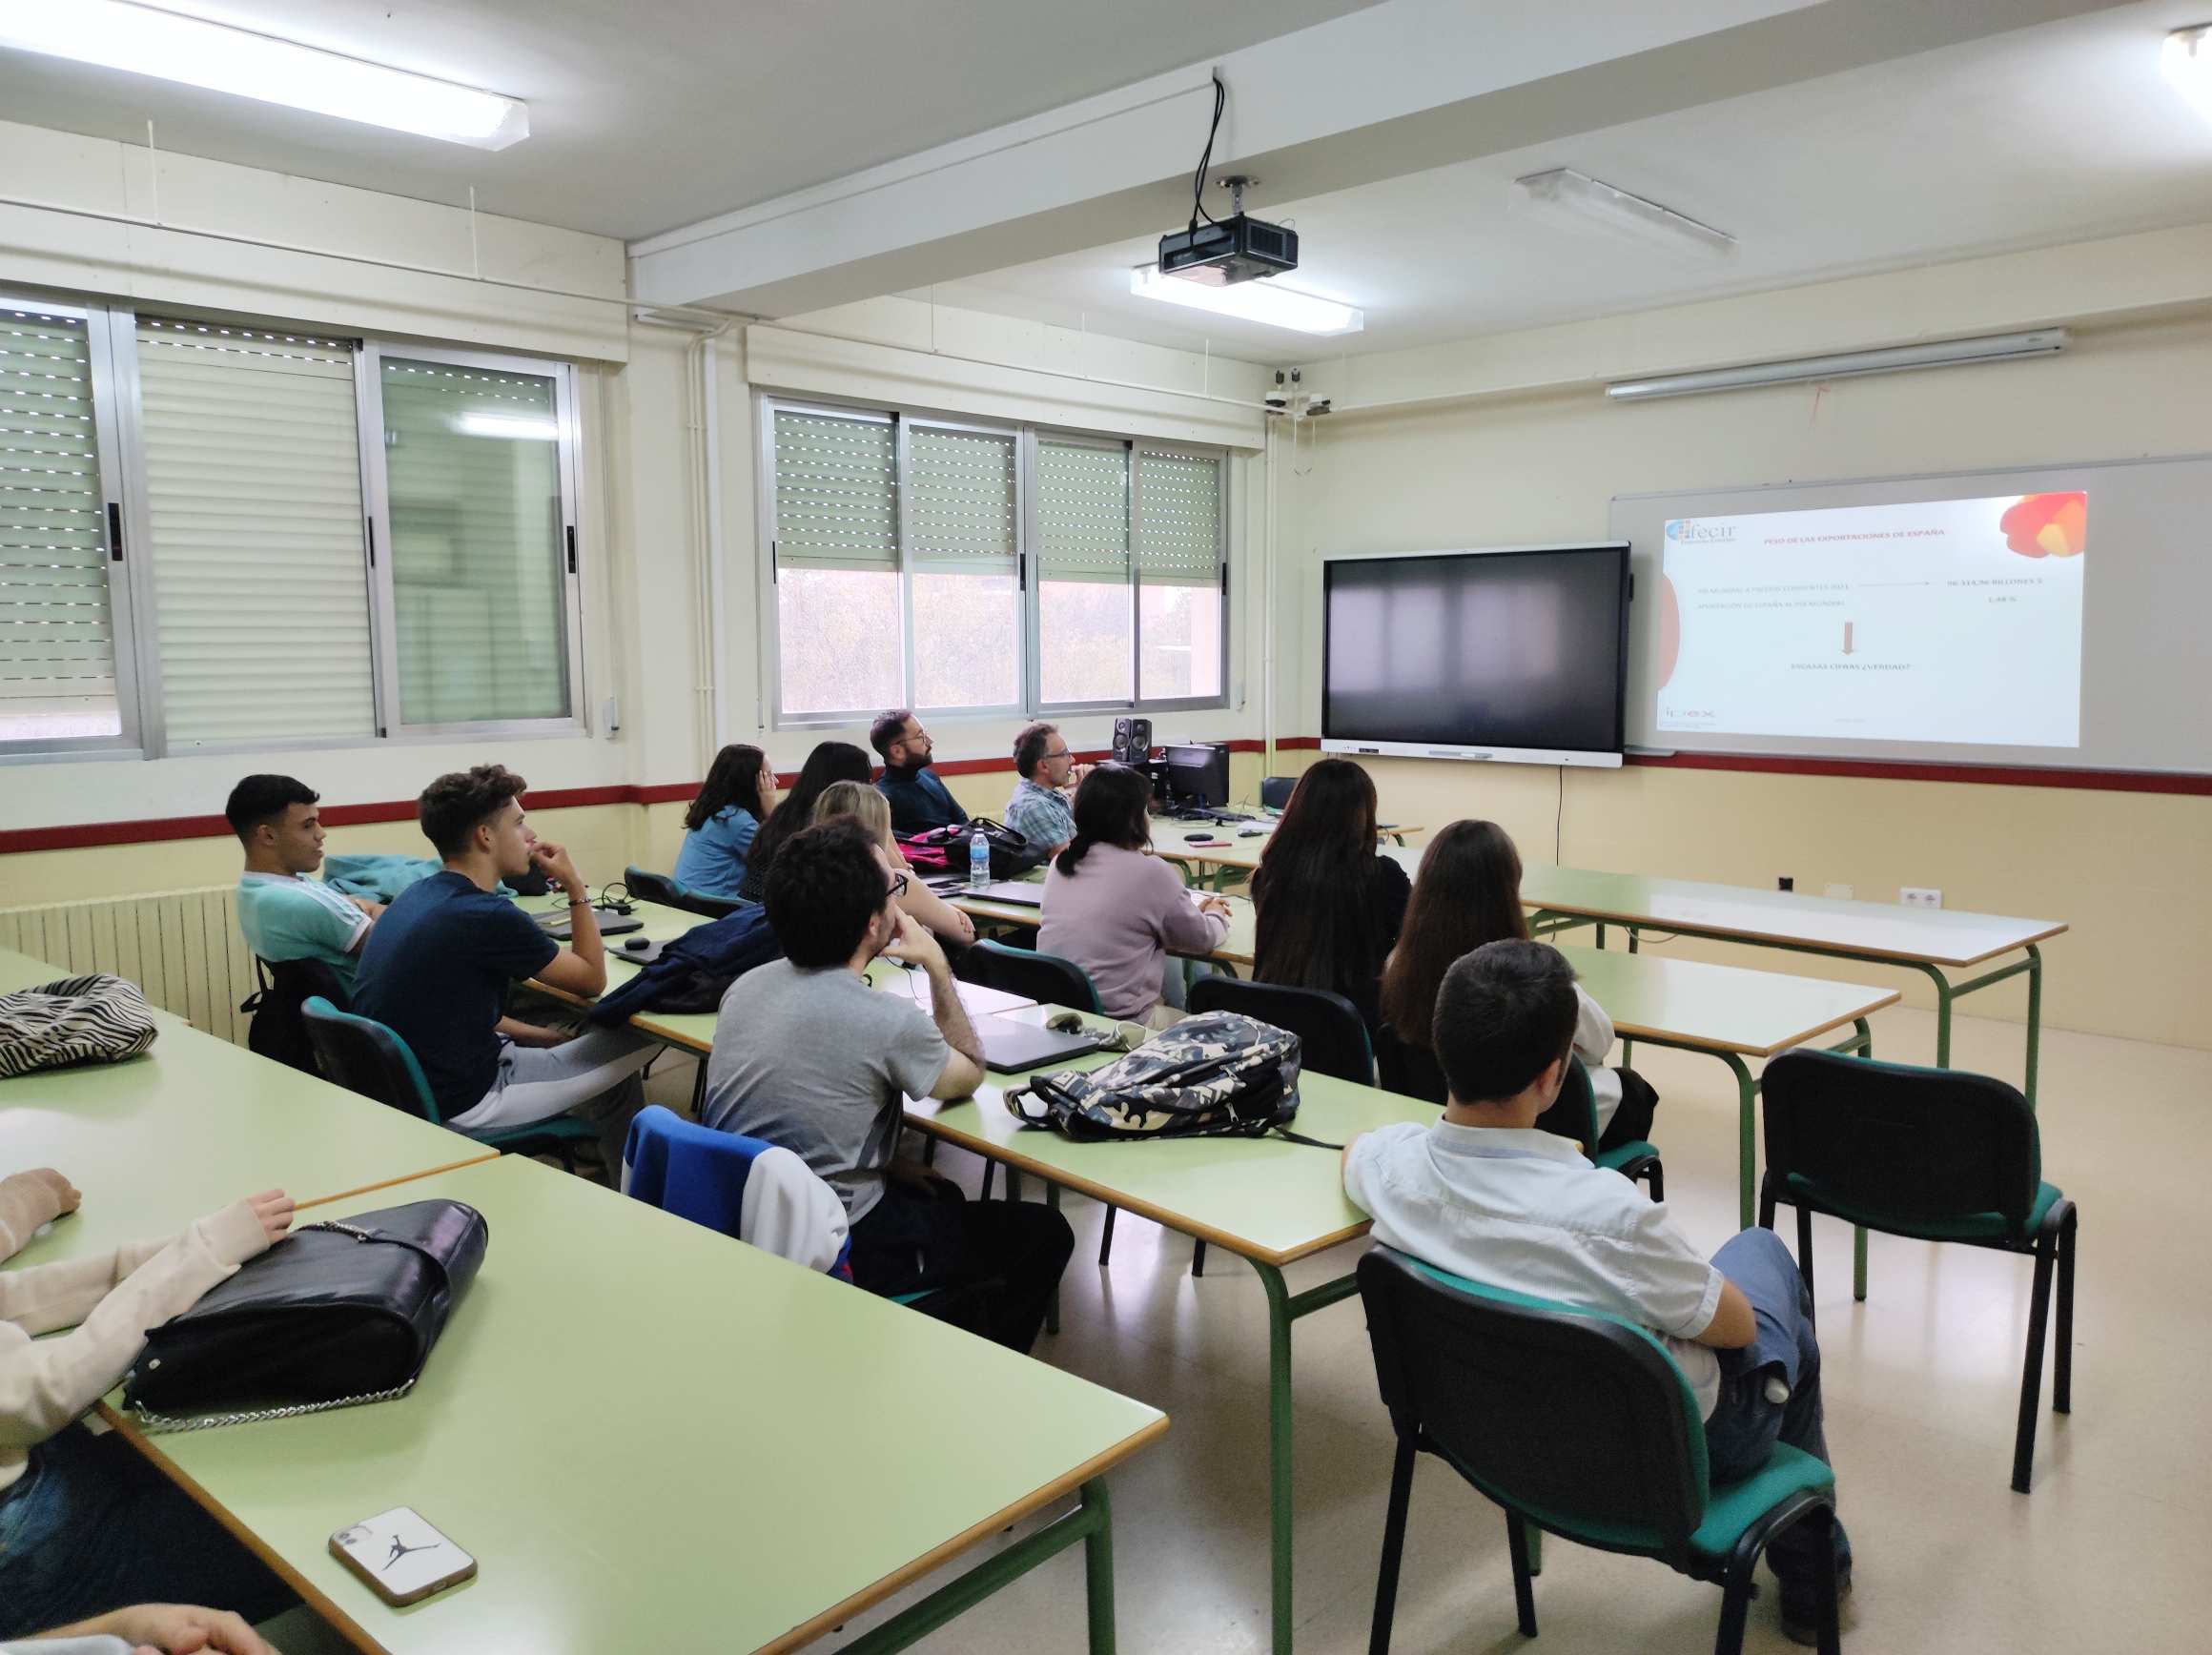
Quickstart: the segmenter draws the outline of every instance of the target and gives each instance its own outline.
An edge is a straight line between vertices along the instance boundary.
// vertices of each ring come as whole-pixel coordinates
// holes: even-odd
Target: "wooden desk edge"
[[[1906,965],[1968,967],[2036,945],[2069,930],[2069,922],[2028,921],[2045,929],[1971,956],[1951,956],[1875,949],[1850,949],[1774,932],[1708,926],[1639,912],[1631,913],[1613,909],[1544,900],[1524,895],[1523,906],[1530,909],[1649,930],[1659,930],[1709,940],[1736,941],[1772,945],[1795,950],[1845,958],[1891,961]]]
[[[1126,1461],[1166,1432],[1171,1419],[1162,1412],[1137,1431],[1030,1495],[981,1521],[783,1635],[758,1647],[754,1655],[779,1655],[800,1648],[947,1563],[993,1533],[1080,1489],[1081,1484]]]
[[[905,1125],[1011,1168],[1071,1190],[1253,1261],[1280,1268],[1368,1234],[1373,1220],[1365,1218],[1343,1229],[1284,1250],[1270,1249],[1078,1175],[1022,1154],[991,1139],[949,1127],[933,1116],[906,1112]]]

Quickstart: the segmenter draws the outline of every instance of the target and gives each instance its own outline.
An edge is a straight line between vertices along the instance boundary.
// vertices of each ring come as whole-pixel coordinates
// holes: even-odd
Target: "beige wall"
[[[1304,664],[1299,714],[1307,731],[1319,730],[1319,557],[1324,553],[1550,542],[1604,536],[1614,493],[2178,454],[2212,446],[2212,316],[2201,314],[2083,330],[2067,355],[2046,361],[1922,373],[1620,406],[1607,405],[1596,386],[1339,419],[1325,427],[1307,474],[1287,479],[1285,541],[1300,547],[1301,634],[1287,652]],[[1558,852],[1566,864],[1765,886],[1786,873],[1805,891],[1847,882],[1861,899],[1895,900],[1899,885],[1937,886],[1947,906],[2064,920],[2075,929],[2048,947],[2045,1015],[2055,1025],[2195,1046],[2212,1045],[2199,1001],[2212,971],[2212,798],[1636,767],[1567,774]],[[1373,765],[1386,815],[1428,824],[1477,813],[1502,821],[1532,860],[1551,857],[1559,778],[1553,769],[1392,761]],[[1976,1014],[2022,1015],[2023,991],[2011,984],[1969,1004]],[[1776,970],[1782,956],[1739,950],[1712,955]],[[1589,372],[1603,378],[1606,355],[1593,338]],[[1815,971],[1817,964],[1793,956],[1787,970]]]

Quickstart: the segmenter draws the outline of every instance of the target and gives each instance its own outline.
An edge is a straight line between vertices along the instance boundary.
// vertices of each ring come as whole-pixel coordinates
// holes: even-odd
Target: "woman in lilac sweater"
[[[1181,1014],[1162,1001],[1163,971],[1168,950],[1205,954],[1220,943],[1229,928],[1229,906],[1217,896],[1197,901],[1173,868],[1151,854],[1148,815],[1151,785],[1142,773],[1123,766],[1101,764],[1082,781],[1073,804],[1075,838],[1055,858],[1048,873],[1041,913],[1039,950],[1075,962],[1089,973],[1107,1015],[1165,1028]]]

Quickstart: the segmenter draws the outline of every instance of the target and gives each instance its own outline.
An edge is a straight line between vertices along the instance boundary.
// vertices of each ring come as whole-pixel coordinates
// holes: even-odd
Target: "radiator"
[[[235,886],[0,909],[0,947],[36,957],[72,975],[101,971],[137,983],[151,1002],[181,1016],[200,1030],[243,1044],[250,1020],[236,1009],[257,987],[253,961],[236,924]]]

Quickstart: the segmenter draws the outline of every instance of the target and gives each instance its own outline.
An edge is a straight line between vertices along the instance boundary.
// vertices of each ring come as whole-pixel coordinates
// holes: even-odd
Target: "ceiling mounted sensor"
[[[2065,329],[2055,328],[1771,362],[1614,382],[1606,387],[1608,399],[1627,401],[1920,369],[1965,365],[2053,355],[2066,348],[2069,337]]]
[[[119,0],[0,0],[0,46],[61,57],[492,151],[503,150],[529,134],[527,105],[513,98],[352,58],[256,32]]]
[[[1363,330],[1363,313],[1359,308],[1266,281],[1244,282],[1229,286],[1210,286],[1160,274],[1156,266],[1145,265],[1132,271],[1131,292],[1139,296],[1318,336],[1348,335]]]
[[[2207,119],[2212,119],[2212,23],[2175,31],[2166,36],[2161,51],[2161,67],[2165,75]]]
[[[1656,249],[1680,253],[1693,252],[1709,256],[1727,256],[1737,250],[1736,237],[1660,204],[1567,167],[1516,178],[1513,188],[1513,200],[1564,222],[1574,222]]]

